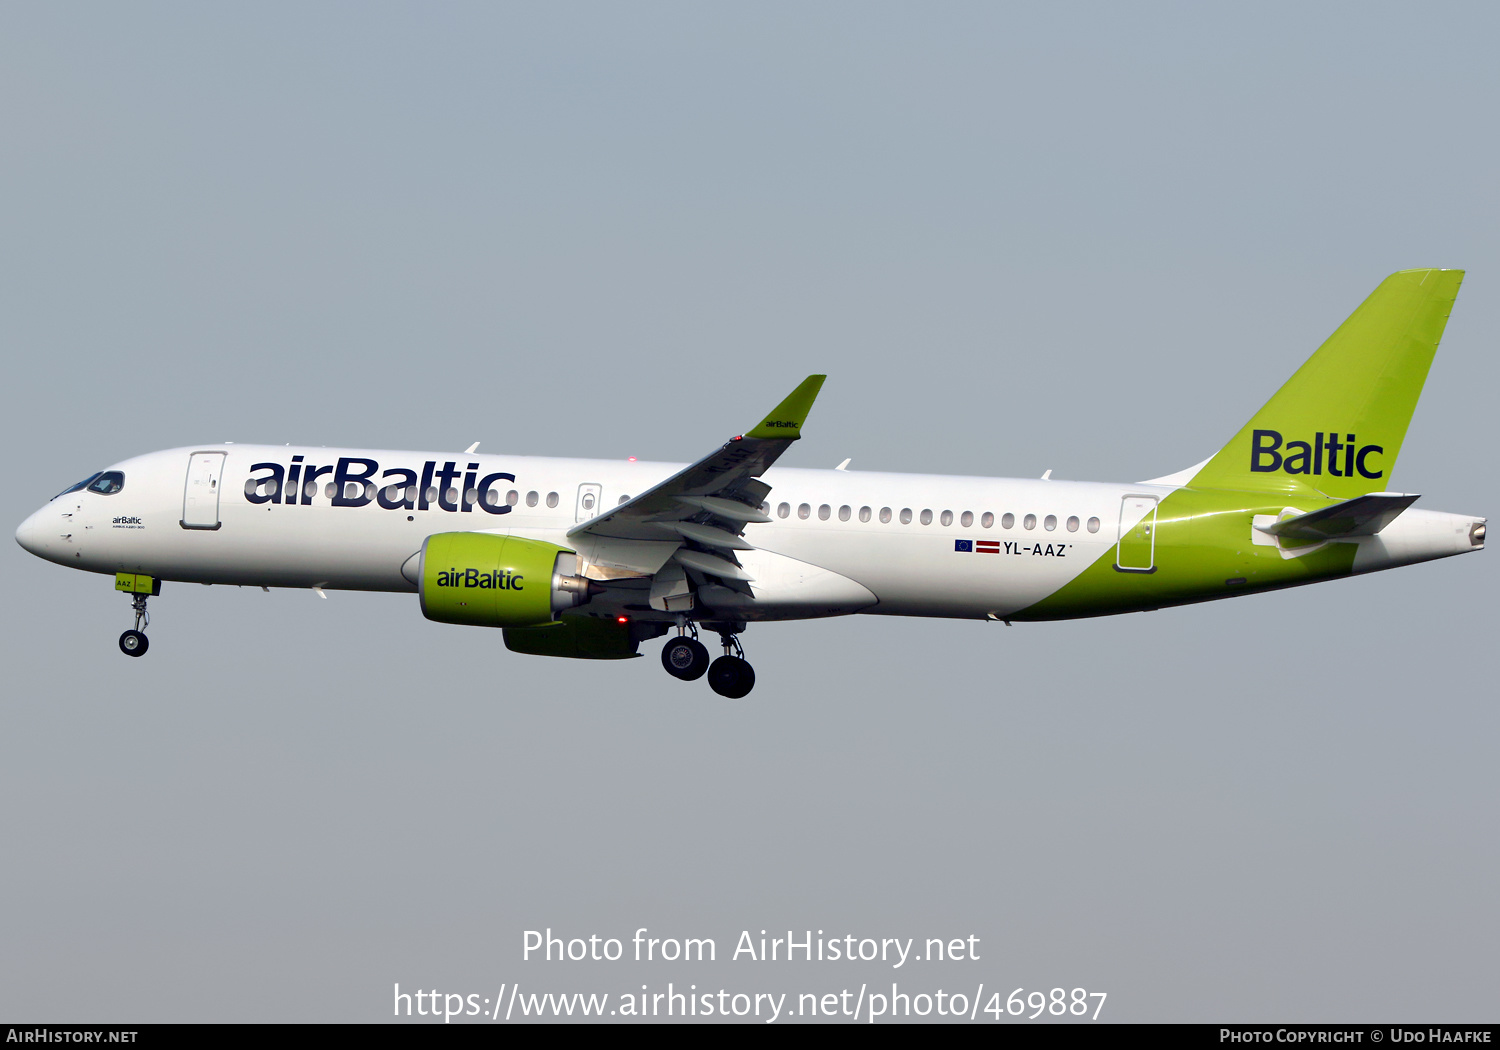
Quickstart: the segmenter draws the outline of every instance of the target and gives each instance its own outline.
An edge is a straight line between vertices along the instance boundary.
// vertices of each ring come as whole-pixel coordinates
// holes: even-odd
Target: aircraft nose
[[[19,545],[29,552],[39,557],[48,558],[50,553],[47,538],[48,530],[44,521],[48,509],[44,506],[28,517],[16,530],[16,539]],[[55,528],[49,531],[56,533]]]

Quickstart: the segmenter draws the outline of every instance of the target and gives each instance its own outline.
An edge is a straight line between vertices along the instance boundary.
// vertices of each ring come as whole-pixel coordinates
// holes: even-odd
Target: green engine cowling
[[[562,611],[584,604],[599,587],[576,573],[576,553],[550,543],[511,536],[466,532],[434,534],[426,539],[421,552],[419,593],[423,615],[436,622],[493,627],[525,627],[552,623]]]

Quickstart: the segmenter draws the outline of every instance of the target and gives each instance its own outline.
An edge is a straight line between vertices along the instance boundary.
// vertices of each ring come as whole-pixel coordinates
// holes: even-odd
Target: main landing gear
[[[708,625],[718,630],[725,654],[710,662],[708,650],[698,639],[696,625],[682,617],[678,623],[679,636],[668,642],[662,650],[662,664],[669,674],[684,681],[695,680],[707,674],[710,687],[719,695],[733,699],[743,698],[753,689],[755,678],[753,668],[745,659],[737,635],[745,628],[743,623],[725,623]]]

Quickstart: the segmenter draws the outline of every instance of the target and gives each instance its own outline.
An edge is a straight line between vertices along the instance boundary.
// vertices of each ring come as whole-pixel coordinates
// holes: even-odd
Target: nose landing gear
[[[120,573],[116,577],[116,589],[132,594],[132,607],[134,614],[134,628],[126,631],[119,638],[119,648],[125,654],[132,657],[143,656],[149,647],[149,641],[143,630],[149,623],[149,614],[147,610],[147,598],[160,592],[160,581],[149,576]]]

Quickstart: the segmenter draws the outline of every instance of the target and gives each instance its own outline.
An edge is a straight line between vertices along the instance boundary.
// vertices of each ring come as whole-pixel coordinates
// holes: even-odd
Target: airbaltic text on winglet
[[[1384,470],[1371,470],[1370,456],[1384,454],[1383,446],[1372,444],[1359,446],[1356,435],[1349,432],[1341,442],[1336,432],[1317,432],[1312,441],[1294,440],[1284,442],[1281,432],[1267,429],[1252,431],[1250,467],[1251,472],[1266,473],[1280,471],[1289,474],[1322,475],[1326,464],[1328,474],[1338,477],[1353,477],[1356,471],[1367,479],[1383,478]]]

